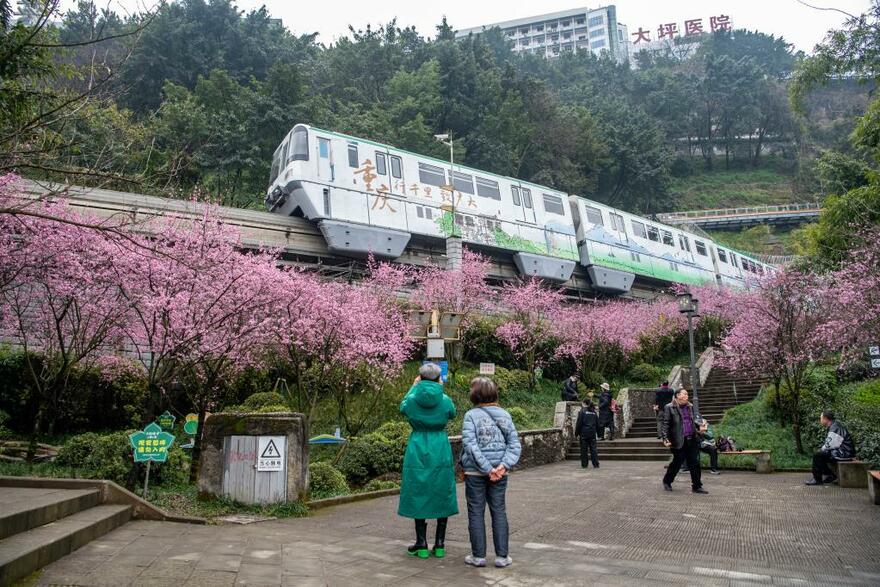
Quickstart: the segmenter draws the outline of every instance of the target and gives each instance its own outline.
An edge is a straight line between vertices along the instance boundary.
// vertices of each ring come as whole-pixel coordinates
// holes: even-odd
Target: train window
[[[636,262],[640,262],[640,254],[633,251],[630,251],[630,255],[632,260]]]
[[[733,267],[737,267],[737,259],[735,253],[731,252],[730,251],[729,258],[729,262]]]
[[[474,220],[472,216],[465,216],[465,218],[464,218],[466,226],[473,227],[475,223],[474,224]]]
[[[526,208],[533,209],[533,203],[530,189],[526,188],[522,188],[522,192],[523,202]]]
[[[625,225],[623,217],[621,215],[614,213],[609,214],[610,217],[612,228],[620,232],[625,232]]]
[[[552,195],[544,193],[543,196],[544,207],[546,212],[561,215],[565,214],[562,198]]]
[[[660,242],[659,232],[658,228],[649,225],[647,228],[648,238],[653,241]]]
[[[719,248],[717,251],[719,260],[725,263],[727,263],[728,262],[726,252],[723,250]]]
[[[376,173],[379,175],[387,175],[387,159],[385,153],[376,152]]]
[[[699,255],[706,256],[707,256],[707,251],[705,243],[696,240],[694,241],[695,243],[696,251]]]
[[[601,210],[590,206],[585,205],[584,208],[588,223],[599,226],[605,226],[602,217]]]
[[[515,206],[521,206],[520,192],[518,187],[512,186],[511,189],[512,196],[513,202]]]
[[[661,231],[662,237],[662,242],[666,245],[673,247],[675,246],[674,243],[673,236],[671,232],[666,230]]]
[[[427,206],[424,211],[425,211],[425,217],[430,220],[433,219],[433,211],[431,208],[427,208]]]
[[[454,222],[455,224],[460,226],[464,224],[463,216],[460,214],[455,214],[454,218]]]
[[[669,261],[669,265],[670,269],[674,271],[678,271],[678,266],[675,262]]]
[[[644,239],[648,237],[647,236],[645,225],[642,223],[631,219],[631,226],[633,230],[634,235]]]
[[[275,153],[273,157],[271,169],[270,174],[270,184],[273,184],[279,173],[280,167],[280,158],[282,147],[279,146]]]
[[[325,159],[329,158],[330,154],[330,141],[329,139],[318,137],[319,157]]]
[[[294,129],[293,133],[292,142],[293,147],[291,155],[291,160],[296,161],[309,161],[308,134],[308,130],[304,127],[299,127]]]
[[[283,149],[280,160],[282,162],[287,162],[288,160],[288,151],[290,144],[289,140],[288,142],[283,143]],[[280,172],[280,168],[279,166],[279,170]]]
[[[477,193],[480,196],[493,199],[500,201],[501,199],[500,188],[498,182],[482,178],[478,176],[475,178]]]
[[[440,167],[423,163],[418,163],[420,183],[437,186],[442,186],[446,184],[445,173],[444,169]]]
[[[423,208],[420,206],[416,206],[416,211],[418,219],[419,218],[423,218],[424,216]]]
[[[391,171],[392,177],[400,179],[402,175],[401,157],[391,155],[389,157],[391,165]]]
[[[453,181],[452,181],[454,189],[463,193],[474,194],[473,176],[463,173],[457,172],[453,172],[452,177]]]
[[[348,160],[349,166],[356,169],[359,165],[358,149],[357,145],[349,144],[348,147]]]

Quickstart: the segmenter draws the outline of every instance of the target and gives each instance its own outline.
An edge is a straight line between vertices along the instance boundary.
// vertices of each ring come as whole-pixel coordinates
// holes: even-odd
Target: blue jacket
[[[461,466],[466,473],[479,473],[488,475],[494,467],[504,464],[508,471],[518,462],[521,452],[521,446],[516,429],[508,412],[497,406],[488,406],[483,408],[473,408],[466,413],[463,421]]]

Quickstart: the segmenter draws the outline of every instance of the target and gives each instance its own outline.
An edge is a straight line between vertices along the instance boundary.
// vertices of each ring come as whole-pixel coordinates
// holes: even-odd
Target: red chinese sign
[[[693,36],[697,36],[705,32],[702,18],[694,19],[684,20],[683,37]],[[732,29],[732,22],[729,15],[710,16],[709,23],[710,32],[722,30],[728,31]],[[657,39],[660,40],[668,38],[671,39],[679,35],[678,23],[663,23],[658,26],[657,31]],[[633,44],[637,44],[651,41],[651,30],[639,27],[638,31],[630,34],[634,37]]]

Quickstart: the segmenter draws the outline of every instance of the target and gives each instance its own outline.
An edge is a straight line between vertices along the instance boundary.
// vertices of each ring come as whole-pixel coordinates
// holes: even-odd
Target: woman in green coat
[[[415,519],[416,541],[408,550],[409,555],[427,559],[429,555],[427,540],[427,519],[438,519],[433,554],[440,559],[445,555],[445,536],[448,516],[458,514],[453,457],[446,430],[446,423],[455,417],[455,407],[450,398],[444,394],[442,385],[438,382],[441,371],[438,365],[429,363],[420,367],[420,375],[401,403],[400,410],[406,417],[413,429],[409,438],[403,463],[398,515]]]

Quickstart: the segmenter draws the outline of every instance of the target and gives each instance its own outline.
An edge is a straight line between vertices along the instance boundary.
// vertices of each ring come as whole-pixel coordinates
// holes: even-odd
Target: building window
[[[648,225],[647,230],[649,240],[656,242],[660,242],[659,230],[656,227]]]
[[[624,34],[622,30],[620,29],[618,29],[618,38],[619,42],[624,42]]]
[[[421,183],[430,185],[439,186],[445,185],[445,172],[443,168],[425,163],[419,163],[419,177]]]
[[[471,175],[458,172],[453,172],[453,188],[463,193],[474,194],[473,179]]]
[[[634,235],[644,239],[648,237],[647,236],[645,225],[642,223],[631,219],[631,226],[633,230]]]
[[[706,256],[707,256],[707,251],[705,243],[704,242],[695,240],[695,243],[696,251],[699,255]]]
[[[552,195],[544,193],[543,196],[544,207],[547,212],[564,216],[565,213],[562,198]]]
[[[349,144],[348,147],[348,158],[349,166],[353,168],[357,168],[359,163],[358,150],[357,145]]]
[[[604,23],[604,18],[603,14],[598,16],[590,18],[588,24],[589,27],[593,27],[601,25]]]
[[[576,20],[576,24],[581,25],[583,25],[585,21],[585,19],[583,18],[577,18]]]
[[[480,196],[493,199],[500,201],[501,197],[499,185],[496,181],[485,179],[478,176],[475,178],[477,193]]]
[[[563,20],[565,21],[561,21],[560,24],[561,26],[566,27],[570,26],[571,22],[570,20]]]
[[[590,38],[603,37],[605,34],[605,30],[603,29],[595,29],[589,33]]]
[[[605,47],[606,45],[606,40],[604,38],[593,41],[592,41],[590,45],[592,49],[596,49]]]
[[[592,224],[598,226],[605,226],[602,217],[601,210],[590,206],[584,206],[586,217],[587,215],[587,221]]]

